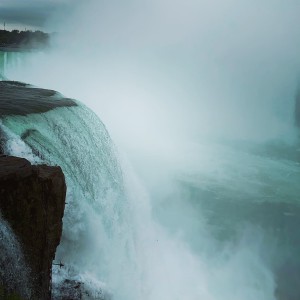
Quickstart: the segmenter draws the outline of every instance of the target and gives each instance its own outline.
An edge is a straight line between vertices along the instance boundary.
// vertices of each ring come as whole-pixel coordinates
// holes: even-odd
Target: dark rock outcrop
[[[75,101],[71,99],[67,98],[63,98],[60,94],[52,90],[37,88],[31,86],[23,83],[12,81],[0,81],[0,116],[15,115],[26,115],[32,113],[41,113],[46,112],[53,109],[57,107],[68,107],[77,105]]]
[[[51,276],[52,262],[55,256],[56,248],[60,241],[62,230],[62,221],[65,205],[66,187],[64,175],[60,167],[52,167],[44,165],[33,166],[25,159],[8,156],[0,156],[0,209],[2,216],[9,224],[22,245],[26,261],[31,271],[31,276],[33,289],[32,294],[32,299],[42,300],[51,298]]]

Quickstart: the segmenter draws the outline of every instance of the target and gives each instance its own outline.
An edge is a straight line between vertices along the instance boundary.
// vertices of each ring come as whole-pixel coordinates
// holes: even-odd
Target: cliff
[[[52,262],[55,256],[56,247],[59,245],[62,231],[62,220],[64,212],[66,191],[65,179],[62,171],[60,167],[52,167],[44,165],[33,166],[25,159],[9,156],[0,156],[0,209],[3,219],[7,221],[15,234],[19,240],[23,250],[26,263],[30,270],[32,285],[32,294],[31,299],[45,300],[51,298],[51,276]]]

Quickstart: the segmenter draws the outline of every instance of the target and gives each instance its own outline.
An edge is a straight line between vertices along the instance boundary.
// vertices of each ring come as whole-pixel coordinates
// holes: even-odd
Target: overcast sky
[[[0,0],[0,18],[1,30],[3,27],[2,23],[6,22],[6,28],[11,29],[15,28],[22,29],[26,28],[31,29],[51,29],[49,25],[49,20],[55,15],[63,15],[68,13],[73,7],[76,0]]]

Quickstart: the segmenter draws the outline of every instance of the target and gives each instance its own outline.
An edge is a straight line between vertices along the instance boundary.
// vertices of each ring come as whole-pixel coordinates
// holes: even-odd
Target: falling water
[[[68,185],[68,197],[62,240],[56,258],[67,263],[64,270],[53,269],[56,283],[68,278],[84,282],[90,294],[120,300],[172,300],[176,299],[235,300],[293,300],[299,298],[300,242],[297,232],[300,211],[299,200],[300,159],[299,131],[295,126],[295,99],[299,61],[298,17],[291,3],[283,10],[278,1],[242,5],[237,1],[218,1],[218,5],[190,0],[183,9],[180,2],[156,1],[140,3],[132,0],[128,6],[92,2],[70,21],[68,35],[63,35],[61,44],[51,52],[29,55],[23,60],[24,66],[6,69],[6,76],[48,88],[54,88],[70,97],[78,98],[93,109],[103,122],[85,106],[57,109],[43,114],[21,117],[13,116],[2,119],[2,128],[9,137],[6,152],[26,157],[32,161],[44,161],[49,164],[59,164],[65,172]]]
[[[18,240],[7,222],[0,216],[0,286],[5,286],[8,292],[16,293],[20,296],[26,299],[30,299],[30,289],[29,270],[25,262],[24,257],[21,246]],[[0,297],[2,296],[0,291]]]

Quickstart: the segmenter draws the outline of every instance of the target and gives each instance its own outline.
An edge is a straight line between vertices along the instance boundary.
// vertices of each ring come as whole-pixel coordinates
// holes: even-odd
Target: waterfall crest
[[[124,189],[123,176],[114,146],[105,127],[95,114],[81,104],[75,107],[66,107],[39,114],[32,114],[25,116],[11,116],[2,118],[1,130],[6,138],[4,152],[7,154],[25,157],[33,163],[43,162],[52,165],[60,165],[65,173],[68,189],[62,241],[57,254],[57,259],[63,261],[67,267],[67,271],[60,271],[54,268],[54,275],[65,277],[86,280],[77,276],[86,272],[97,273],[96,278],[106,280],[110,272],[110,264],[114,264],[112,254],[118,252],[119,259],[128,259],[127,254],[122,247],[128,248],[132,247],[131,232],[129,217]],[[101,289],[101,283],[98,283],[98,288]]]

